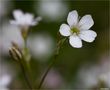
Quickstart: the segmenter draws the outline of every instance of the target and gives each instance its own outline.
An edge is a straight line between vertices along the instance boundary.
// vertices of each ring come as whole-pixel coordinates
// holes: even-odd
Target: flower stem
[[[41,89],[43,83],[48,73],[51,69],[52,67],[55,63],[59,53],[59,51],[61,47],[66,39],[66,38],[63,39],[58,42],[58,43],[56,51],[54,57],[53,61],[51,62],[46,71],[41,79],[40,83],[38,87],[38,89]]]
[[[23,60],[20,63],[21,64],[21,68],[22,68],[23,73],[28,85],[31,90],[33,88],[31,83],[32,83],[31,80],[29,78],[33,78],[31,77],[30,59],[31,59],[31,57],[27,45],[28,28],[24,28],[21,30],[21,34],[24,41],[24,47],[22,53],[23,54]],[[25,69],[27,69],[25,70]],[[26,74],[26,73],[28,73]],[[27,74],[29,74],[27,75]]]
[[[51,62],[51,63],[44,74],[38,87],[38,89],[40,89],[47,75],[51,68],[55,63],[57,56],[55,54],[53,62]]]
[[[21,69],[24,77],[30,90],[32,90],[32,87],[28,78],[26,73],[25,68],[22,62],[20,60],[19,64],[20,62]]]

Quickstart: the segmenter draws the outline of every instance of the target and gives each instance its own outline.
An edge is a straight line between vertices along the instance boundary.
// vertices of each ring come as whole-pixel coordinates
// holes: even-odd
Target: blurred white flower
[[[0,76],[0,90],[8,90],[7,85],[8,87],[8,85],[11,81],[11,79],[9,75],[4,75]]]
[[[8,64],[4,63],[4,61],[2,60],[0,60],[0,68],[1,66],[0,71],[0,90],[9,90],[8,86],[9,86],[12,80],[13,75],[13,71],[12,70],[9,66]]]
[[[10,90],[8,88],[4,87],[0,87],[0,90]]]
[[[38,14],[43,17],[44,20],[48,22],[49,21],[59,21],[63,20],[68,10],[67,4],[65,3],[61,0],[41,0],[38,2],[37,0],[35,4],[35,9]]]
[[[51,56],[54,50],[53,47],[54,49],[54,41],[51,36],[45,33],[41,33],[43,34],[39,34],[32,36],[30,36],[28,40],[28,45],[30,49],[30,50],[35,58],[42,60],[41,59],[43,60],[44,58],[45,60]]]
[[[106,57],[104,56],[102,59],[102,60],[101,64],[100,69],[102,72],[100,75],[100,80],[104,81],[107,85],[107,87],[108,85],[110,89],[110,56]]]
[[[47,88],[60,88],[64,83],[63,78],[61,76],[56,70],[52,69],[53,70],[49,71],[48,75],[46,77],[44,82],[44,86]]]
[[[6,23],[3,23],[2,27],[0,27],[0,49],[2,54],[5,53],[3,54],[8,54],[9,49],[11,46],[11,42],[13,42],[17,43],[19,47],[23,47],[24,43],[24,42],[21,36],[20,29],[19,28]]]
[[[3,0],[0,0],[0,17],[3,15],[5,10],[4,11],[5,7],[4,9],[5,3],[4,4]]]
[[[1,20],[2,16],[6,15],[13,6],[11,1],[10,3],[10,0],[0,0],[0,18]]]
[[[100,76],[100,80],[104,81],[107,86],[109,86],[110,89],[110,72],[105,72],[107,73],[102,73]],[[110,68],[109,67],[109,69],[110,69]]]
[[[59,31],[62,36],[67,36],[65,37],[69,36],[69,42],[71,46],[77,48],[81,48],[82,46],[82,41],[80,40],[83,40],[87,42],[93,42],[94,41],[96,36],[97,36],[96,32],[95,32],[91,30],[88,30],[93,26],[94,22],[91,16],[92,15],[86,15],[81,18],[79,22],[79,19],[78,14],[76,10],[71,11],[68,15],[67,20],[67,21],[69,25],[65,24],[63,24],[60,26],[60,30]]]
[[[11,20],[10,23],[16,25],[23,27],[25,27],[34,26],[38,24],[38,23],[41,19],[41,17],[36,17],[38,18],[34,19],[34,15],[29,13],[24,13],[20,10],[15,10],[13,11],[13,15],[15,19],[16,20]]]
[[[82,88],[92,88],[98,85],[100,81],[104,82],[106,84],[107,88],[110,88],[110,60],[103,60],[105,61],[101,64],[94,66],[83,68],[82,68],[78,74],[79,74],[79,79],[81,83],[80,84],[80,85],[78,83],[79,87],[81,84],[82,86]]]
[[[82,68],[79,72],[78,75],[79,73],[79,79],[81,83],[79,84],[80,88],[91,88],[97,85],[99,80],[98,81],[98,77],[100,73],[100,72],[98,67],[93,67],[95,66],[91,67],[89,69],[89,66],[86,70],[86,68]]]

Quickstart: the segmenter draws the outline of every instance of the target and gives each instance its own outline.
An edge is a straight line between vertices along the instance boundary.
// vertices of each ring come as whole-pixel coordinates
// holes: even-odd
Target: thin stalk
[[[32,87],[29,80],[25,71],[25,68],[21,61],[18,63],[20,63],[21,69],[26,82],[30,90],[31,89],[32,90]]]
[[[55,63],[57,56],[54,56],[54,60],[53,61],[49,66],[44,74],[38,87],[38,89],[40,89],[47,75],[51,68]]]
[[[60,41],[58,43],[55,55],[54,54],[54,59],[53,60],[48,67],[46,71],[41,79],[40,83],[38,87],[39,90],[41,88],[44,81],[48,73],[51,69],[53,65],[54,65],[59,54],[60,49],[66,39],[67,38],[63,39]]]
[[[21,30],[21,35],[22,35],[24,42],[24,47],[22,52],[23,53],[23,60],[22,61],[20,61],[20,63],[25,79],[27,81],[27,84],[28,84],[29,88],[32,90],[32,87],[29,77],[31,78],[31,75],[30,72],[31,72],[31,69],[30,69],[30,63],[29,62],[30,61],[29,52],[28,52],[28,48],[27,48],[27,36],[28,36],[28,28],[23,28],[23,30]],[[25,70],[26,67],[26,70]],[[28,73],[26,74],[26,73]],[[28,74],[28,75],[27,75]]]

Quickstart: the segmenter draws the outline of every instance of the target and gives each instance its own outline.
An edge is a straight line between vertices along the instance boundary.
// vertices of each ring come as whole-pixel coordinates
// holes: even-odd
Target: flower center
[[[74,33],[79,34],[79,32],[80,32],[78,28],[74,27],[71,29],[71,33],[74,34]]]

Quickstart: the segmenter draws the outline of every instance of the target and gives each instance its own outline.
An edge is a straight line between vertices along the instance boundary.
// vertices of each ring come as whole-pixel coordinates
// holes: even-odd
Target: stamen
[[[71,31],[74,35],[74,33],[79,34],[79,32],[80,32],[78,28],[75,27],[71,29]]]

